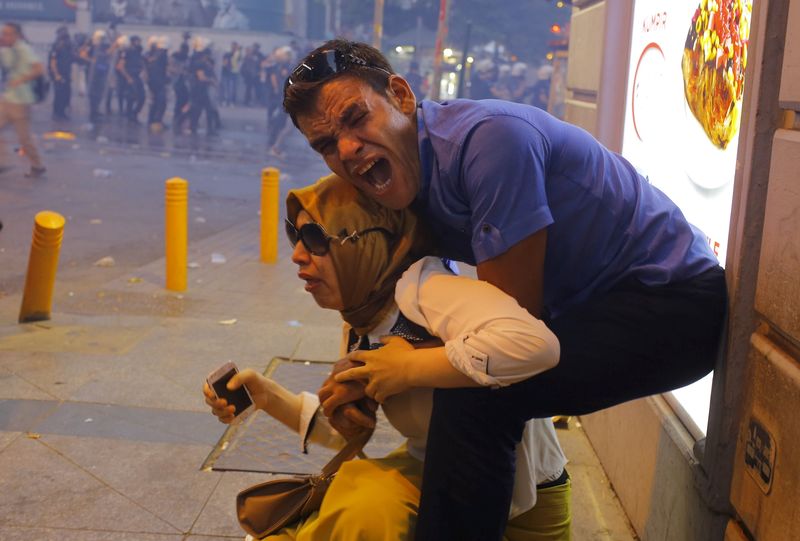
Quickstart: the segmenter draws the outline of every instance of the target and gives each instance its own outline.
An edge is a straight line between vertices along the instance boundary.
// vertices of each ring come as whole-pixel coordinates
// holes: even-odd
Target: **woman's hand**
[[[227,384],[228,390],[235,390],[245,385],[258,409],[265,410],[269,399],[271,395],[270,384],[270,380],[251,369],[245,369],[232,377]],[[207,383],[204,383],[203,391],[206,404],[210,406],[213,414],[219,418],[220,422],[229,424],[234,420],[235,406],[229,405],[225,399],[217,397],[209,387]]]
[[[338,383],[362,379],[367,379],[365,390],[366,395],[382,404],[386,399],[410,388],[408,373],[408,368],[413,365],[415,358],[415,347],[400,336],[388,336],[381,339],[384,346],[375,350],[359,350],[348,354],[348,360],[362,362],[364,365],[349,369],[338,374],[334,378]]]
[[[348,440],[365,429],[371,429],[375,428],[377,403],[364,395],[365,381],[351,381],[343,383],[336,382],[334,378],[337,374],[357,366],[362,366],[361,363],[355,363],[345,357],[337,362],[334,366],[331,374],[319,389],[318,394],[323,413],[327,416],[331,425]]]

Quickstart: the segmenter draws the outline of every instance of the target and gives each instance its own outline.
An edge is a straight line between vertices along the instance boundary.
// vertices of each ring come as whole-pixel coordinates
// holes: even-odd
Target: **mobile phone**
[[[207,378],[207,383],[210,388],[218,398],[225,399],[229,405],[233,405],[235,409],[234,415],[236,419],[241,419],[242,415],[250,411],[254,405],[253,401],[245,385],[243,385],[235,390],[229,390],[226,385],[234,375],[238,373],[238,369],[234,362],[228,361],[212,372]]]

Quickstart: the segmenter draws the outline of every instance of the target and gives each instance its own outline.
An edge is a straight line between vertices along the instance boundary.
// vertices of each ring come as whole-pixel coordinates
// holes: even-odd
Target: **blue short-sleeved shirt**
[[[417,111],[419,144],[422,170],[421,188],[414,205],[428,220],[446,257],[476,264],[502,254],[519,241],[546,227],[548,231],[544,273],[544,305],[552,316],[607,290],[623,278],[634,277],[646,285],[660,285],[689,278],[718,265],[702,233],[685,219],[681,211],[667,196],[647,182],[627,160],[605,148],[584,130],[559,120],[537,108],[498,100],[456,100],[442,103],[423,101]]]

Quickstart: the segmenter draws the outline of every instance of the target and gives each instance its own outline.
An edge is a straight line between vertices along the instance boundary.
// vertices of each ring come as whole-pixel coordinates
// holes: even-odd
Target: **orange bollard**
[[[261,261],[267,263],[273,263],[277,262],[278,246],[279,197],[279,172],[277,168],[268,167],[262,170],[261,203],[260,234]]]
[[[40,211],[35,217],[32,242],[22,302],[18,321],[22,323],[46,320],[50,319],[53,292],[65,220],[63,216],[53,211]]]
[[[165,184],[165,241],[166,263],[166,288],[175,291],[184,291],[187,285],[188,231],[188,182],[181,178],[176,177],[167,180]]]

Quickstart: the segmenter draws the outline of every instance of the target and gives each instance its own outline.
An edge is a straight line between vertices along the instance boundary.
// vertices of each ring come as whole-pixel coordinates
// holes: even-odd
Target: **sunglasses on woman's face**
[[[286,218],[285,223],[286,234],[292,247],[296,246],[297,242],[301,242],[307,251],[312,254],[318,256],[325,256],[330,250],[330,243],[332,240],[339,241],[340,245],[344,245],[348,241],[355,242],[360,239],[362,235],[372,232],[380,231],[391,237],[391,232],[383,228],[379,227],[370,228],[360,231],[355,230],[349,234],[343,228],[339,236],[333,236],[328,234],[321,224],[314,222],[308,222],[298,228]]]

